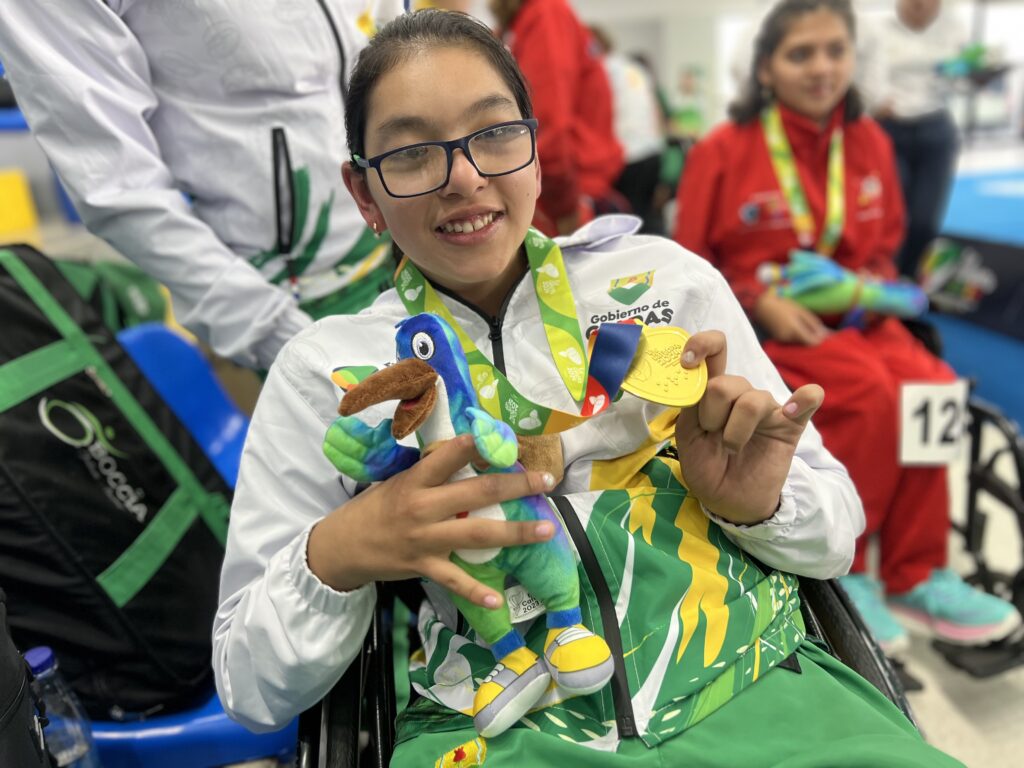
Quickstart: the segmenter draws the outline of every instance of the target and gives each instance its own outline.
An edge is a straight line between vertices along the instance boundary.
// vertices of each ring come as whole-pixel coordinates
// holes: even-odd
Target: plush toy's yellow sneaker
[[[604,639],[578,624],[567,628],[550,629],[545,642],[545,655],[551,675],[557,685],[567,692],[577,695],[586,695],[600,690],[610,679],[615,668],[610,649]]]
[[[505,731],[531,709],[550,684],[551,676],[546,666],[537,655],[524,646],[506,655],[483,681],[475,694],[474,705],[474,725],[479,735],[489,738],[496,736]]]

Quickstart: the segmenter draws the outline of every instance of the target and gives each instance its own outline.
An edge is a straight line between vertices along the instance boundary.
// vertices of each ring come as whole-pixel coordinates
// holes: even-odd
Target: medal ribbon
[[[622,323],[603,324],[595,335],[589,366],[587,352],[577,318],[575,304],[559,245],[531,227],[524,244],[550,352],[568,392],[580,406],[578,415],[536,404],[521,394],[475,345],[416,266],[406,256],[396,270],[395,285],[399,296],[410,315],[426,312],[438,315],[451,325],[462,345],[481,407],[491,415],[508,423],[516,433],[525,435],[548,434],[563,431],[605,410],[619,391],[621,383],[631,365],[639,343],[642,326]]]
[[[786,135],[778,107],[774,104],[762,112],[761,121],[775,175],[788,206],[798,239],[802,248],[810,248],[814,241],[815,224],[800,179],[791,147]],[[816,249],[821,255],[832,256],[842,234],[845,218],[845,179],[843,129],[838,127],[833,130],[829,148],[825,222]]]

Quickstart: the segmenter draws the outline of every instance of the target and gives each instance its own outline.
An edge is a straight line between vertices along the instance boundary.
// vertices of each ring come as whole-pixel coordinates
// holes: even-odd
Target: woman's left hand
[[[724,333],[706,330],[691,337],[684,348],[682,366],[694,369],[703,359],[708,364],[708,384],[706,392],[696,405],[682,410],[676,425],[676,440],[683,477],[690,491],[711,512],[732,523],[750,525],[765,521],[777,511],[783,485],[788,475],[797,444],[806,426],[823,401],[825,392],[819,385],[808,384],[795,391],[786,403],[780,405],[768,391],[755,389],[745,378],[726,374],[727,345]]]

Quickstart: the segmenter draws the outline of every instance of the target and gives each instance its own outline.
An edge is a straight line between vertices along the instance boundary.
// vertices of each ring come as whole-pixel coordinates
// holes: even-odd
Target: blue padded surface
[[[92,722],[92,730],[103,768],[208,768],[274,756],[284,762],[292,758],[296,749],[298,733],[297,718],[282,731],[255,735],[227,717],[215,693],[198,709],[136,722]]]
[[[224,391],[209,364],[197,346],[160,323],[147,323],[124,329],[117,334],[118,341],[208,456],[230,487],[235,487],[241,453],[248,427],[248,419],[234,404]]]
[[[946,217],[942,227],[943,233],[957,235],[1013,245],[1024,246],[1024,168],[991,172],[960,174],[955,180]]]

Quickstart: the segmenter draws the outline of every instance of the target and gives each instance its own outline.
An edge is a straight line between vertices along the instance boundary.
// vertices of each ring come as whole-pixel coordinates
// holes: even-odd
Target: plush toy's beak
[[[414,432],[429,416],[437,399],[436,384],[439,375],[429,364],[416,358],[408,358],[374,373],[344,394],[339,407],[339,413],[345,417],[359,412],[372,405],[391,400],[400,400],[392,424],[392,436],[399,440]]]

